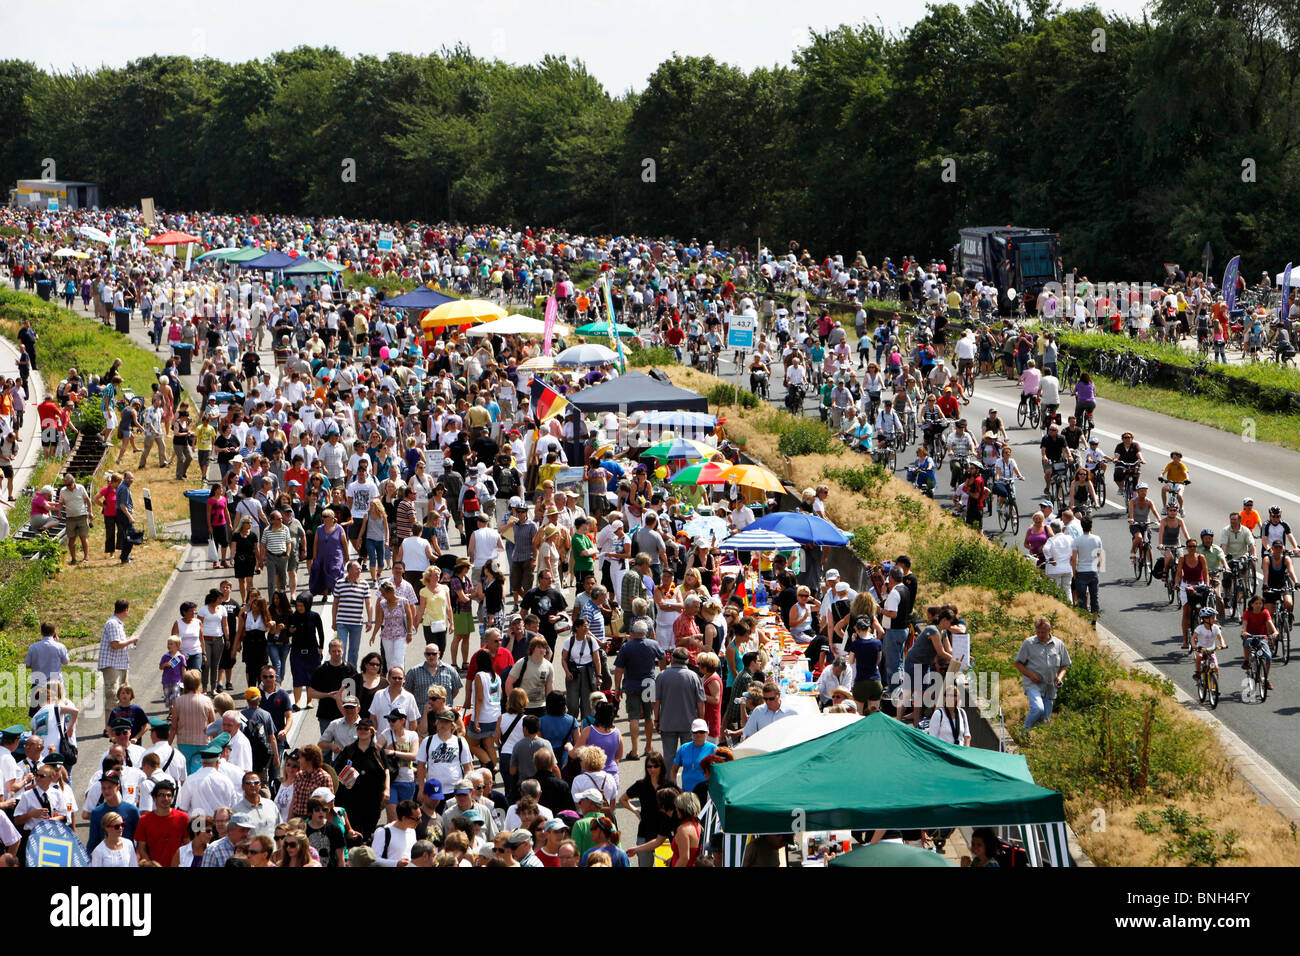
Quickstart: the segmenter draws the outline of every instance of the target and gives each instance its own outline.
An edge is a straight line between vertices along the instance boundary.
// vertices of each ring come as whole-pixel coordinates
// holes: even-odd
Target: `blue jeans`
[[[1094,571],[1078,571],[1075,576],[1074,585],[1075,601],[1078,606],[1094,613],[1099,612],[1098,591],[1098,573]]]
[[[1050,721],[1054,703],[1054,697],[1044,696],[1043,692],[1036,687],[1030,686],[1026,691],[1029,707],[1025,720],[1024,730],[1028,730],[1041,721],[1046,722]]]
[[[416,785],[414,781],[409,782],[393,781],[390,784],[390,793],[388,802],[394,804],[400,803],[401,801],[414,799]]]
[[[887,687],[897,683],[897,675],[903,660],[903,651],[909,629],[887,629],[883,640],[886,670],[885,683]]]
[[[361,653],[361,637],[365,630],[365,624],[339,624],[337,630],[339,640],[343,642],[343,656],[352,667],[357,667],[357,655]]]
[[[285,666],[289,648],[289,644],[283,643],[269,642],[267,647],[268,659],[275,668],[278,682],[283,681],[285,670]]]

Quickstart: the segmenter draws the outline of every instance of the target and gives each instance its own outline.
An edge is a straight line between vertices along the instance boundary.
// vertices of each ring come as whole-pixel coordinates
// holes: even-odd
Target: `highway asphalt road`
[[[1284,519],[1295,526],[1300,519],[1300,454],[1249,439],[1249,422],[1243,422],[1241,436],[1110,401],[1101,401],[1094,420],[1103,451],[1111,454],[1123,431],[1132,431],[1147,460],[1141,475],[1158,495],[1157,477],[1173,450],[1182,451],[1191,481],[1185,492],[1186,522],[1193,535],[1204,526],[1218,532],[1227,525],[1229,512],[1240,508],[1243,497],[1251,496],[1264,519],[1270,506],[1281,506]],[[1168,603],[1163,582],[1134,585],[1128,556],[1131,544],[1125,510],[1112,490],[1109,504],[1097,513],[1094,531],[1102,538],[1107,558],[1099,592],[1101,623],[1195,698],[1192,657],[1181,650],[1180,610]],[[1291,664],[1272,666],[1273,690],[1264,703],[1241,702],[1240,625],[1233,622],[1223,628],[1229,651],[1220,652],[1222,698],[1215,714],[1294,783],[1300,784],[1300,739],[1291,734],[1287,719],[1300,714],[1300,653],[1293,653]],[[1024,480],[1017,489],[1021,518],[1021,539],[1042,492],[1038,429],[1015,428],[1020,385],[999,376],[977,380],[973,401],[964,411],[973,428],[995,407],[1005,424]],[[769,395],[775,404],[783,403],[782,368],[776,364]],[[738,381],[727,350],[719,371],[730,381]],[[1001,541],[995,518],[985,518],[986,533]],[[914,447],[900,458],[899,476],[916,451]],[[818,415],[815,398],[806,399],[806,415]],[[937,494],[948,488],[945,462]],[[740,384],[748,388],[748,373],[741,373]],[[1023,551],[1019,541],[1004,542]],[[1066,404],[1061,413],[1068,414],[1073,404]]]

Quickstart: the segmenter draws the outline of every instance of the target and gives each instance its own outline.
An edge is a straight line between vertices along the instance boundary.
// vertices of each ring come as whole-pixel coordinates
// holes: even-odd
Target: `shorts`
[[[652,714],[647,704],[642,697],[643,691],[633,692],[629,690],[625,692],[624,699],[629,720],[638,720],[644,717],[649,718]]]
[[[386,543],[382,540],[377,540],[366,537],[365,542],[366,554],[371,565],[378,565],[382,567],[385,563]]]
[[[474,730],[474,725],[472,717],[467,716],[465,720],[466,736],[471,740],[484,740],[492,737],[496,731],[497,725],[497,721],[493,721],[489,723],[480,723],[478,732]]]
[[[860,703],[879,701],[883,695],[883,683],[879,680],[860,680],[853,685],[852,692],[853,698]]]
[[[523,592],[532,588],[532,568],[530,560],[521,562],[511,562],[510,567],[509,591],[514,592]]]
[[[964,372],[972,368],[974,364],[974,359],[958,359],[958,372]]]
[[[456,611],[453,615],[454,633],[457,635],[467,635],[473,631],[474,627],[474,619],[472,611]]]
[[[391,804],[397,804],[404,800],[409,800],[414,799],[416,785],[414,781],[392,781],[390,784],[390,794],[387,802]]]
[[[89,533],[89,515],[82,515],[80,516],[71,516],[66,519],[66,532],[69,539],[76,537],[88,537]]]
[[[1217,651],[1213,649],[1200,649],[1204,653],[1208,653],[1211,668],[1214,670],[1219,670],[1219,663],[1217,659]],[[1267,641],[1262,644],[1266,654],[1268,650],[1268,642]]]

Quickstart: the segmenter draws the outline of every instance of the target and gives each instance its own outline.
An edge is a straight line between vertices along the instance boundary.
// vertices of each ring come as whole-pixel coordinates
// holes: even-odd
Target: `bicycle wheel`
[[[1265,674],[1265,667],[1262,655],[1256,653],[1253,657],[1253,679],[1255,683],[1258,702],[1262,703],[1266,701],[1268,693],[1267,680]]]
[[[1038,402],[1030,403],[1029,410],[1029,419],[1031,427],[1038,428],[1040,424],[1041,409]]]
[[[1206,702],[1211,709],[1216,709],[1220,698],[1220,692],[1216,671],[1210,670],[1206,676],[1207,692],[1207,698]]]
[[[1105,477],[1099,473],[1097,479],[1095,490],[1098,501],[1098,508],[1104,508],[1107,503],[1107,493]]]
[[[1208,700],[1209,682],[1209,670],[1207,668],[1201,672],[1196,681],[1198,702],[1206,704]]]
[[[1028,402],[1021,401],[1017,409],[1017,426],[1024,428],[1028,412]]]
[[[1153,576],[1153,560],[1149,544],[1144,544],[1142,554],[1142,559],[1144,563],[1145,585],[1150,586]]]
[[[1280,617],[1280,621],[1278,645],[1278,658],[1283,665],[1288,664],[1291,648],[1291,614],[1283,613]]]
[[[1174,582],[1174,569],[1171,567],[1165,567],[1164,572],[1165,583],[1167,594],[1167,603],[1172,604],[1174,603],[1177,592]]]

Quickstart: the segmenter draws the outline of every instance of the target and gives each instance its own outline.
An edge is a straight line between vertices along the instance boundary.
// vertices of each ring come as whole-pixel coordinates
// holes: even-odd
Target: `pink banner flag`
[[[543,355],[548,357],[551,353],[553,332],[558,316],[558,307],[556,299],[553,295],[548,298],[545,310],[544,323]]]

